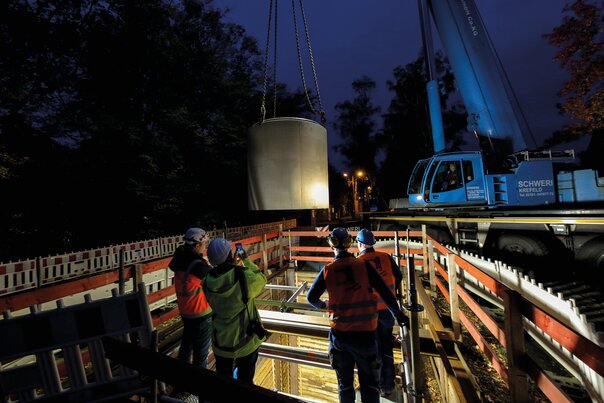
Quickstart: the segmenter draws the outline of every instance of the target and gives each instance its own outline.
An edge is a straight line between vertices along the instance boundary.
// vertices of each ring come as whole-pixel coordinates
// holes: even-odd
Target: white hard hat
[[[208,246],[207,251],[207,256],[210,263],[214,266],[216,266],[226,261],[231,251],[232,242],[221,237],[213,239]]]
[[[191,228],[189,228],[186,232],[183,238],[185,243],[190,245],[194,245],[201,242],[205,239],[207,238],[207,233],[203,229],[195,227]]]

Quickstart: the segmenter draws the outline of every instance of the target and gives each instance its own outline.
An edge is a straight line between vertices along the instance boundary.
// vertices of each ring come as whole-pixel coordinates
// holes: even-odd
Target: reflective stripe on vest
[[[352,256],[335,260],[324,267],[324,277],[329,297],[327,309],[330,316],[330,326],[336,330],[345,331],[372,331],[376,329],[377,325],[378,314],[375,296],[369,282],[366,266],[364,262]]]
[[[391,262],[390,257],[387,253],[376,251],[362,253],[358,258],[371,264],[380,275],[394,296],[396,295],[395,286],[395,279]],[[375,292],[378,305],[378,310],[383,310],[388,309],[388,307],[379,294]]]
[[[177,302],[180,314],[184,318],[195,318],[204,316],[211,313],[211,308],[203,292],[202,285],[202,280],[196,276],[190,275],[190,272],[195,265],[202,262],[199,258],[191,262],[187,268],[186,272],[180,271],[175,272],[175,286],[177,298]]]

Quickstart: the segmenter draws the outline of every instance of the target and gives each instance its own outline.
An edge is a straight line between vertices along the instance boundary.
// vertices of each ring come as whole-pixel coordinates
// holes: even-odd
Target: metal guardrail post
[[[278,249],[279,265],[279,269],[282,269],[284,260],[283,257],[283,247],[282,243],[283,233],[283,224],[279,224],[278,235]]]
[[[427,274],[429,271],[428,265],[427,248],[427,234],[426,225],[422,223],[422,253],[423,263],[422,271]]]
[[[119,248],[119,258],[118,285],[119,295],[123,295],[125,292],[125,252],[123,248]]]
[[[411,401],[417,401],[414,399],[423,397],[424,388],[423,369],[420,353],[419,334],[419,320],[418,313],[424,310],[423,306],[418,304],[416,285],[416,276],[413,256],[410,255],[409,246],[409,228],[407,228],[406,236],[407,246],[407,266],[408,304],[403,304],[404,308],[410,312],[410,338],[412,382],[408,387],[408,393]]]
[[[158,392],[159,382],[156,377],[152,377],[151,384],[151,397],[150,399],[151,403],[158,403]],[[151,347],[154,352],[158,353],[158,333],[157,329],[153,329],[151,336]]]
[[[36,260],[36,288],[39,288],[42,284],[42,279],[41,277],[42,273],[41,268],[41,264],[42,260],[41,257],[37,257]]]
[[[291,229],[289,229],[288,232],[288,237],[289,255],[289,261],[292,262],[292,244]]]
[[[404,292],[406,289],[406,284],[405,286],[407,276],[406,275],[406,268],[401,265],[401,254],[399,242],[400,238],[399,237],[398,231],[394,231],[394,238],[395,242],[394,247],[395,251],[394,256],[395,261],[401,270],[403,275],[402,283],[398,285],[397,293],[401,298],[401,303],[402,305],[402,300],[404,296]]]
[[[428,244],[428,263],[429,273],[430,289],[434,294],[437,290],[436,281],[436,277],[434,259],[434,248],[433,241],[429,239]]]
[[[268,261],[267,242],[267,237],[265,232],[262,236],[262,263],[265,271],[268,272]]]

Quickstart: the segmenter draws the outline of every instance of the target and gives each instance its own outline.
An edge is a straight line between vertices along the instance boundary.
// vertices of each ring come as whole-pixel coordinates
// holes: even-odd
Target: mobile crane
[[[538,256],[556,259],[561,251],[581,262],[585,268],[604,270],[604,177],[599,176],[597,171],[589,169],[571,170],[569,164],[575,161],[574,151],[536,151],[527,125],[488,35],[474,0],[419,0],[423,39],[427,61],[428,79],[427,88],[434,153],[432,157],[418,161],[409,180],[407,192],[409,198],[390,200],[391,214],[372,217],[374,227],[382,228],[388,224],[399,223],[415,227],[426,224],[429,234],[439,241],[489,252],[493,255],[511,255],[519,261]],[[437,29],[468,114],[468,129],[478,140],[477,151],[446,152],[437,82],[431,77],[434,63],[431,53],[430,13]]]

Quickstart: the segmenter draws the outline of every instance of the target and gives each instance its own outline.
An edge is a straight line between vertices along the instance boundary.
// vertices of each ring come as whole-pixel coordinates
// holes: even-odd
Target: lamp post
[[[352,187],[353,205],[353,214],[357,213],[362,211],[365,197],[365,190],[361,194],[359,191],[359,180],[366,180],[364,170],[358,170],[353,174],[349,176],[348,173],[343,173],[343,177],[345,178],[347,186]]]
[[[354,175],[353,188],[355,210],[355,214],[356,213],[363,211],[363,205],[362,194],[360,197],[358,188],[359,186],[359,181],[360,179],[361,181],[364,176],[364,171],[360,170],[356,172],[356,175]]]

